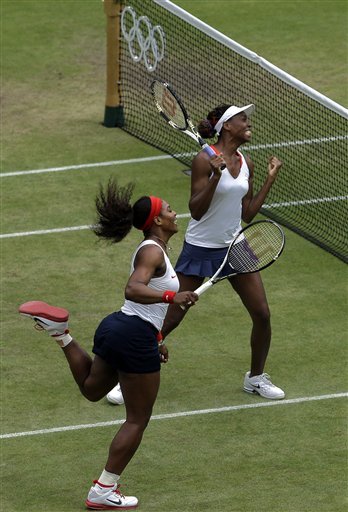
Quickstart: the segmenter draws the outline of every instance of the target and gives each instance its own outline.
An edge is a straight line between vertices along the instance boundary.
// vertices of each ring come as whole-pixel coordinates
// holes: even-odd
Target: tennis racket
[[[207,154],[211,157],[217,155],[214,151],[203,138],[199,135],[192,122],[181,100],[177,94],[169,84],[165,82],[157,80],[154,80],[151,85],[152,93],[156,107],[160,114],[171,127],[184,133],[196,141]],[[222,166],[223,169],[226,166]]]
[[[194,291],[198,295],[200,295],[208,290],[212,286],[218,282],[238,274],[254,273],[262,270],[274,263],[282,253],[285,242],[285,236],[283,231],[279,225],[273,221],[269,220],[259,220],[248,225],[239,232],[232,241],[221,265],[215,274],[207,281]],[[220,275],[226,264],[229,271]],[[183,305],[181,309],[186,309]]]

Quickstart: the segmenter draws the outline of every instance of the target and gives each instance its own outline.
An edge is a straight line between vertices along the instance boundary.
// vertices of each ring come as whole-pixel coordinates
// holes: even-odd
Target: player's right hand
[[[173,303],[182,306],[184,306],[185,309],[192,306],[198,301],[199,297],[197,294],[191,291],[182,291],[184,292],[179,292],[174,296]]]
[[[226,165],[221,152],[220,154],[212,156],[210,160],[210,165],[213,172],[215,176],[220,177],[221,175],[222,170]]]

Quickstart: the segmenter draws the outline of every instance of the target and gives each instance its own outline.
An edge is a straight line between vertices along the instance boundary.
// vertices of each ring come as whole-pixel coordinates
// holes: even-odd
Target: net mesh
[[[160,117],[154,105],[150,85],[155,78],[169,82],[179,95],[195,124],[217,105],[227,103],[240,106],[255,103],[256,110],[252,117],[253,141],[242,147],[242,152],[249,155],[255,163],[254,190],[258,190],[266,177],[268,156],[274,154],[283,161],[283,168],[262,209],[262,213],[286,226],[345,261],[348,261],[346,230],[348,218],[346,204],[346,172],[348,167],[347,144],[347,120],[340,114],[265,69],[257,63],[238,53],[214,37],[170,12],[153,0],[131,0],[130,4],[124,4],[121,19],[121,91],[125,120],[124,130],[175,157],[188,167],[197,149],[196,143],[184,134],[175,131]]]

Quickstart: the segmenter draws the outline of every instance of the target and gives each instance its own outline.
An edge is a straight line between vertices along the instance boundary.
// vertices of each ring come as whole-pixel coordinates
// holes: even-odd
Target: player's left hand
[[[279,160],[276,156],[272,156],[269,158],[268,169],[268,175],[274,178],[276,178],[277,174],[283,163],[281,160]]]

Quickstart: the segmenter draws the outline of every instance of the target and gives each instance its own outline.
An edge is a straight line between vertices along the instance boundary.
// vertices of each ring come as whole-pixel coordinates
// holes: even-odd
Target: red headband
[[[142,227],[140,228],[141,230],[146,231],[150,228],[153,222],[154,218],[160,214],[162,207],[162,199],[159,198],[154,196],[148,196],[150,197],[151,205],[151,209],[146,221]]]

